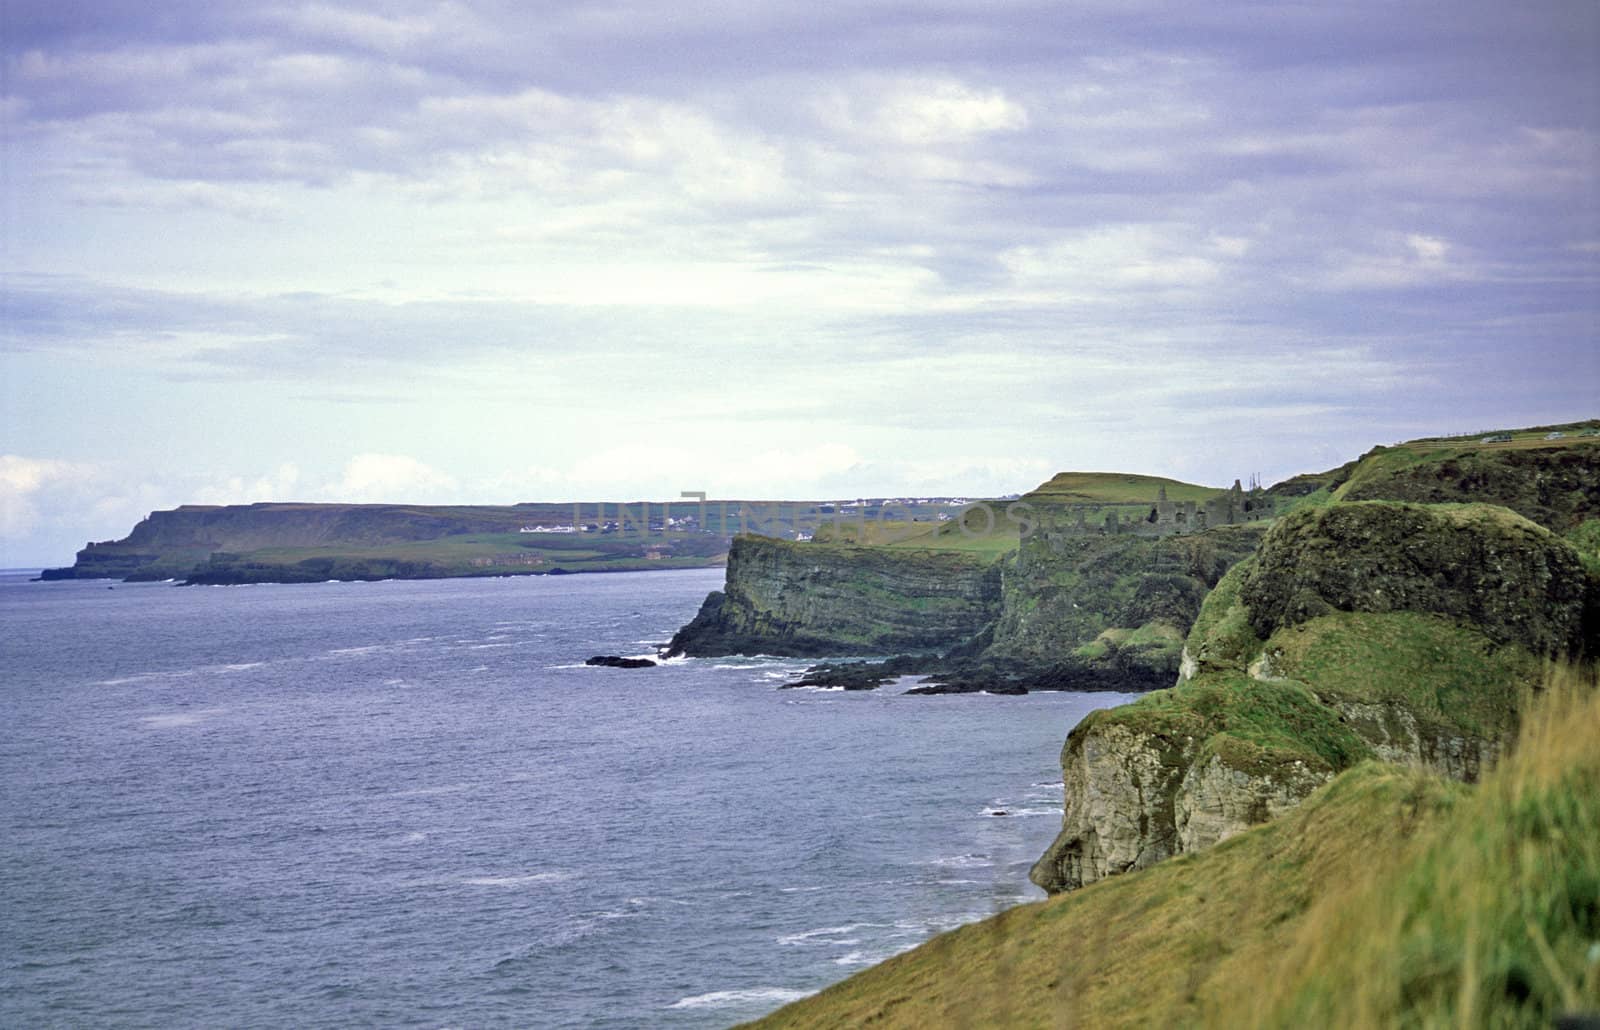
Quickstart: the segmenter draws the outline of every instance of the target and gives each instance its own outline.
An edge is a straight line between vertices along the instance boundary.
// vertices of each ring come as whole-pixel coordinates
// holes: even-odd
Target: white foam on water
[[[501,887],[515,887],[538,883],[566,882],[575,878],[576,874],[562,871],[548,871],[539,873],[504,876],[475,877],[463,879],[461,883],[472,886]]]
[[[919,864],[930,865],[952,868],[975,868],[990,867],[995,864],[993,860],[985,856],[970,854],[965,855],[950,856],[933,859]]]
[[[397,798],[404,797],[424,797],[455,793],[470,789],[473,784],[460,783],[454,784],[415,788],[391,793],[384,796]]]
[[[333,649],[325,653],[331,656],[346,657],[360,657],[376,653],[386,649],[391,645],[366,645],[356,647]]]
[[[98,681],[94,681],[93,685],[106,686],[115,686],[149,682],[164,679],[188,677],[194,675],[193,670],[179,670],[175,671],[140,673]]]
[[[795,1001],[808,996],[808,992],[778,987],[765,986],[744,989],[716,991],[680,999],[666,1007],[673,1009],[689,1009],[718,1008],[758,1003],[779,1005]]]
[[[857,923],[833,927],[824,927],[777,938],[776,943],[785,946],[825,945],[844,946],[860,943],[858,939],[845,936],[859,929],[883,926],[887,924]]]
[[[153,715],[141,718],[140,722],[148,728],[174,728],[198,725],[228,710],[223,708],[209,709]]]
[[[260,667],[267,663],[263,661],[250,662],[226,664],[216,667],[219,671],[232,672],[238,672]]]

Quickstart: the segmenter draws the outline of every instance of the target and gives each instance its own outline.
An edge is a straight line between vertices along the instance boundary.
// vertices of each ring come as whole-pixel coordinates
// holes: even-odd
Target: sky
[[[1195,4],[1192,0],[528,3],[509,0],[220,4],[210,0],[0,0],[0,268],[0,566],[64,565],[85,541],[118,538],[155,508],[268,500],[463,502],[728,496],[804,498],[1022,492],[1061,470],[1126,470],[1215,484],[1330,468],[1382,442],[1600,415],[1600,5],[1591,0]]]

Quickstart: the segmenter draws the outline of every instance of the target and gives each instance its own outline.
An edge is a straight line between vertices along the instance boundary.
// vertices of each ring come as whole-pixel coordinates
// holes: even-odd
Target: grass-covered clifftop
[[[1371,762],[1356,764],[1284,816],[1209,849],[954,930],[752,1024],[765,1028],[837,1026],[925,1027],[1204,1026],[1229,1027],[1550,1026],[1559,1015],[1600,1011],[1600,747],[1600,685],[1592,674],[1566,667],[1547,678],[1511,756],[1472,788],[1417,767]]]

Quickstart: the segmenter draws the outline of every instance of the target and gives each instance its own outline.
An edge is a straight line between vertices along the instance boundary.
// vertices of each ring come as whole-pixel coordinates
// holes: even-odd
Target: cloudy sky
[[[3,384],[0,391],[0,565],[63,564],[84,540],[118,537],[154,507],[267,499],[473,502],[675,496],[679,490],[783,497],[1021,491],[1061,469],[1130,469],[1214,483],[1330,467],[1381,441],[1594,415],[1600,407],[1600,6],[1591,0],[1198,4],[1188,0],[529,3],[510,0],[222,4],[209,0],[3,0]]]

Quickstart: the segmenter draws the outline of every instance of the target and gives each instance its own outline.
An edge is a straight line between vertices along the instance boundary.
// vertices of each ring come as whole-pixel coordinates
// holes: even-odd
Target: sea
[[[1129,700],[1121,694],[906,696],[906,682],[869,692],[777,689],[807,664],[787,658],[686,659],[638,670],[585,667],[591,654],[651,655],[722,581],[720,569],[547,577],[212,587],[89,581],[30,583],[28,573],[0,573],[0,1025],[11,1027],[721,1027],[758,1016],[955,927],[1044,895],[1025,876],[1060,826],[1059,750],[1067,733],[1088,711]]]

